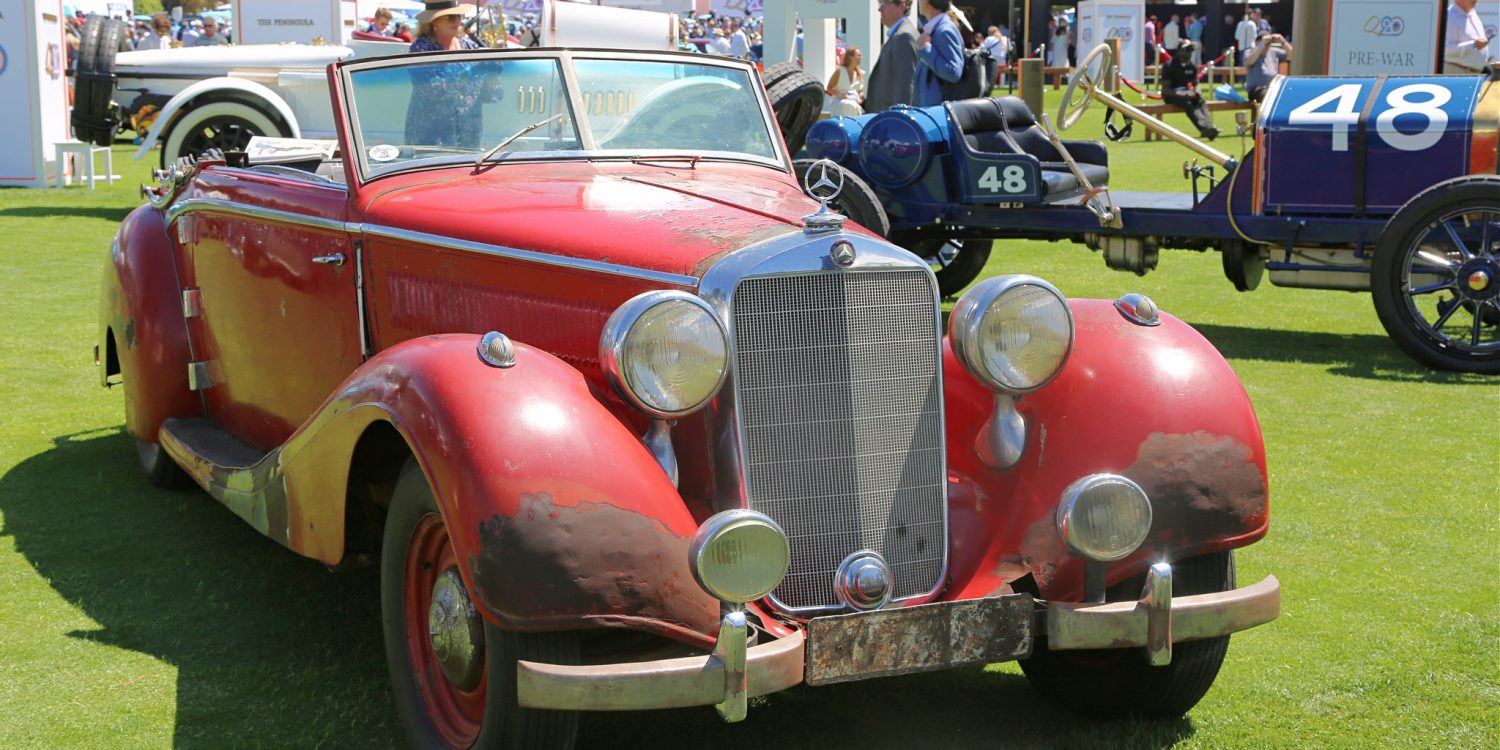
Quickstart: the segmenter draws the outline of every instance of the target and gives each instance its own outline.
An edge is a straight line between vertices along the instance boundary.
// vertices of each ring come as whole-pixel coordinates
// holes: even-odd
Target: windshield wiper
[[[641,156],[639,155],[630,157],[631,162],[637,164],[651,164],[656,162],[677,161],[687,161],[689,169],[695,169],[697,164],[702,158],[698,155],[695,154],[691,155],[675,155]]]
[[[506,138],[477,158],[473,166],[476,171],[489,159],[504,148],[519,138],[539,128],[563,117],[564,113],[560,112],[550,117],[525,127]]]

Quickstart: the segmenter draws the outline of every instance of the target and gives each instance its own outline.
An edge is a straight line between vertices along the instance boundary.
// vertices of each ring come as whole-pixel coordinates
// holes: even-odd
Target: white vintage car
[[[116,135],[127,127],[145,136],[135,158],[143,158],[159,145],[163,168],[182,156],[195,155],[211,149],[242,151],[254,136],[329,139],[336,136],[326,74],[330,62],[406,53],[407,42],[354,39],[339,45],[287,44],[244,45],[116,52],[127,29],[123,21],[95,16],[82,29],[72,127],[77,138],[102,145],[112,144]],[[609,48],[675,51],[679,43],[679,26],[674,14],[551,2],[545,4],[541,28],[548,30],[536,43],[545,46],[603,46],[590,40],[608,40]],[[529,106],[542,107],[547,91],[539,86],[495,97],[523,120]],[[603,115],[629,103],[601,89],[596,102]]]

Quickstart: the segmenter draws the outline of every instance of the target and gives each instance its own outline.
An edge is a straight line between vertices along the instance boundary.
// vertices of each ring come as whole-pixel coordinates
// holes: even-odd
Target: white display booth
[[[233,0],[233,33],[235,44],[311,43],[316,37],[330,44],[340,44],[348,41],[355,29],[358,21],[356,3],[351,0]]]
[[[66,84],[66,44],[64,36],[62,0],[4,0],[0,5],[0,99],[9,105],[0,110],[0,131],[5,137],[0,142],[0,186],[46,187],[49,183],[49,170],[58,168],[54,157],[56,143],[69,139],[70,122]]]
[[[1076,16],[1078,48],[1076,57],[1080,60],[1099,44],[1110,38],[1119,38],[1121,60],[1117,61],[1122,77],[1139,84],[1143,77],[1145,48],[1143,44],[1145,9],[1144,0],[1084,0],[1078,3]]]
[[[1441,51],[1438,47],[1439,24],[1445,17],[1446,3],[1438,0],[1333,0],[1330,10],[1327,73],[1331,75],[1375,75],[1430,74],[1441,70]]]
[[[801,16],[804,31],[803,68],[821,83],[829,80],[836,65],[835,52],[835,20],[846,19],[846,44],[861,49],[866,73],[871,70],[878,56],[883,36],[876,3],[869,0],[766,0],[763,9],[764,16],[763,37],[764,49],[763,58],[766,65],[794,61],[796,56],[795,40],[797,16]]]

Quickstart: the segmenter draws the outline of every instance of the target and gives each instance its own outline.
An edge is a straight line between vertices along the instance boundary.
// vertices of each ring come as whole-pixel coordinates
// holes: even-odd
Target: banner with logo
[[[1085,0],[1079,3],[1076,16],[1077,30],[1077,43],[1076,58],[1080,61],[1096,46],[1109,38],[1120,39],[1121,58],[1117,63],[1123,77],[1138,84],[1142,79],[1145,49],[1142,45],[1145,10],[1144,1]]]
[[[764,12],[764,0],[711,0],[710,8],[717,16],[735,18],[741,18],[747,16],[761,17]]]
[[[234,0],[234,41],[239,44],[311,43],[317,37],[333,45],[347,40],[354,29],[356,11],[354,2],[346,0]]]
[[[1444,4],[1438,0],[1337,0],[1331,4],[1327,69],[1329,75],[1429,74],[1440,71],[1438,41],[1438,25],[1444,11]]]
[[[69,112],[66,100],[66,57],[61,0],[27,0],[0,4],[0,100],[9,104],[0,111],[0,177],[0,186],[46,187],[48,183],[48,165],[54,161],[55,144],[69,137]]]

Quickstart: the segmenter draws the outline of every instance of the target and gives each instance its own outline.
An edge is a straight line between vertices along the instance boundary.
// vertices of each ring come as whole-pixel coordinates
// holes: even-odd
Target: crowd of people
[[[979,30],[948,0],[875,0],[884,32],[883,45],[866,75],[864,52],[855,46],[838,50],[835,70],[825,86],[825,115],[852,115],[886,109],[896,104],[926,106],[969,95],[983,95],[1002,82],[1017,51],[1010,31],[998,23]],[[1147,65],[1159,65],[1163,100],[1183,106],[1205,139],[1218,135],[1197,85],[1200,68],[1207,58],[1203,50],[1205,15],[1173,13],[1163,22],[1157,15],[1146,15],[1142,31]],[[413,52],[482,47],[463,22],[477,10],[469,3],[434,2],[413,18],[399,17],[383,6],[359,28],[362,34],[408,41]],[[1246,92],[1256,102],[1294,50],[1288,38],[1273,29],[1259,8],[1250,7],[1238,23],[1226,14],[1225,31],[1246,71]],[[700,52],[760,62],[763,19],[712,14],[680,17],[680,35]],[[232,28],[213,16],[175,20],[163,13],[137,22],[120,42],[120,50],[205,46],[232,43]],[[1447,21],[1449,72],[1479,70],[1493,53],[1474,9],[1475,0],[1451,0]],[[1051,67],[1072,67],[1078,29],[1064,16],[1051,17],[1046,43],[1037,48]],[[535,36],[537,17],[507,19],[506,39],[524,45]],[[76,56],[78,33],[86,19],[80,11],[69,23],[70,60]],[[919,20],[912,20],[911,3],[918,2]],[[797,56],[802,54],[802,33],[797,31]],[[965,82],[971,77],[983,82],[971,87]]]

